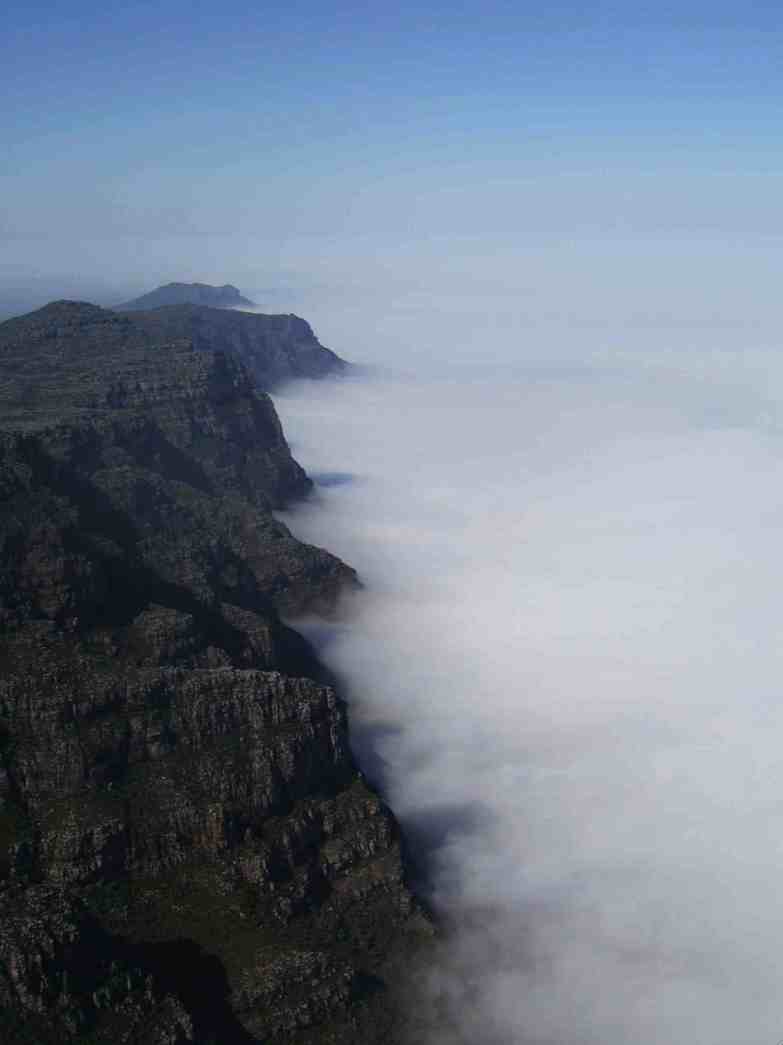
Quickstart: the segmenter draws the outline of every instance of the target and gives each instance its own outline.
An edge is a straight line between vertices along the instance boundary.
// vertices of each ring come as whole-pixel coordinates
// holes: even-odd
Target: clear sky
[[[581,301],[576,273],[590,272],[593,321],[610,287],[669,280],[675,298],[683,280],[707,264],[704,284],[717,299],[736,292],[735,265],[746,285],[726,321],[753,312],[775,315],[780,215],[782,15],[778,4],[672,3],[263,4],[253,9],[230,3],[23,4],[13,0],[5,7],[0,78],[3,154],[0,172],[0,291],[35,286],[41,294],[138,290],[168,278],[234,281],[283,309],[309,307],[331,327],[317,297],[360,286],[367,299],[440,287],[447,294],[504,286],[527,295],[536,281],[544,297],[540,312],[558,310],[563,293]]]

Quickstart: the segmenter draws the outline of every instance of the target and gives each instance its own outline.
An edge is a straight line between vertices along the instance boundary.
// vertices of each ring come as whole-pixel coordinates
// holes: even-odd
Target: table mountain
[[[201,283],[182,283],[174,282],[162,286],[137,298],[118,306],[119,310],[146,310],[168,305],[195,304],[227,309],[236,308],[256,308],[255,303],[241,295],[237,288],[229,284],[219,287]]]
[[[400,1041],[402,971],[432,931],[406,884],[396,820],[359,773],[350,753],[345,706],[305,642],[280,615],[328,608],[356,575],[332,554],[297,541],[272,512],[308,492],[310,481],[291,456],[272,403],[237,356],[185,337],[159,341],[153,327],[85,303],[59,302],[0,325],[0,1021],[10,1045],[180,1045],[184,1043],[367,1043]]]

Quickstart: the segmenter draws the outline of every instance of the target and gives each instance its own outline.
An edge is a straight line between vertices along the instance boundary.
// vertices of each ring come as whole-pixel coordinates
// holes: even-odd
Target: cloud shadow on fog
[[[340,472],[319,472],[309,475],[316,487],[326,488],[330,488],[347,485],[356,482],[356,476],[350,473]]]
[[[489,804],[475,801],[435,804],[419,811],[407,813],[402,819],[402,824],[406,862],[412,884],[420,895],[431,898],[442,852],[448,844],[457,843],[464,845],[480,844],[480,840],[496,819],[494,812]]]
[[[495,818],[491,805],[474,800],[459,802],[438,802],[399,815],[406,867],[411,883],[423,900],[432,893],[433,876],[439,853],[448,842],[458,839],[464,842],[476,840],[494,824]],[[349,738],[354,756],[369,784],[388,802],[394,783],[394,764],[382,752],[390,746],[408,747],[406,733],[411,727],[391,717],[385,720],[377,717],[368,720],[352,714]],[[354,682],[350,673],[335,667],[330,653],[341,641],[346,625],[319,618],[307,617],[290,622],[306,639],[318,658],[327,664],[331,683],[350,706],[358,700],[352,692]],[[428,755],[424,752],[419,754],[419,760],[427,761]]]
[[[408,811],[399,816],[402,829],[408,870],[417,889],[425,896],[431,893],[432,875],[439,853],[448,842],[458,839],[468,844],[493,825],[495,819],[491,805],[475,800],[460,802],[435,802],[422,808]],[[406,744],[406,729],[398,721],[375,721],[368,723],[351,721],[351,744],[358,762],[369,782],[386,800],[393,788],[394,764],[380,752],[391,742],[396,746]],[[427,759],[426,752],[419,757]]]

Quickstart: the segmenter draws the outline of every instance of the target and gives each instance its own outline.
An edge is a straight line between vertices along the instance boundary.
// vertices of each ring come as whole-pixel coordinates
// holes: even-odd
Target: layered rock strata
[[[342,586],[355,583],[353,571],[328,553],[297,541],[272,512],[307,492],[310,482],[291,456],[271,402],[234,355],[197,346],[191,337],[162,343],[124,317],[78,303],[60,303],[0,326],[0,1035],[4,1042],[176,1045],[183,1042],[366,1042],[398,1040],[402,1019],[394,991],[402,966],[431,932],[405,882],[396,821],[359,774],[349,750],[345,708],[304,641],[281,621],[281,614],[332,606]]]
[[[303,319],[292,314],[270,315],[228,310],[191,304],[133,312],[133,322],[158,341],[185,337],[191,339],[198,349],[229,351],[245,363],[260,388],[269,390],[284,380],[319,377],[344,371],[348,365],[329,349],[320,344],[309,324]]]

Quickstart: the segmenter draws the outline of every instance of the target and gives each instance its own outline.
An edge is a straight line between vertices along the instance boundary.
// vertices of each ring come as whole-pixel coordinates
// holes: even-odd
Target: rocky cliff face
[[[295,315],[265,315],[192,305],[180,305],[133,313],[133,321],[156,341],[189,338],[198,349],[228,351],[243,361],[261,389],[270,389],[283,380],[308,377],[320,377],[345,370],[347,364],[334,353],[320,344],[308,323]]]
[[[346,363],[319,343],[308,323],[298,317],[262,315],[191,305],[165,307],[146,312],[118,313],[80,302],[55,302],[31,314],[0,323],[0,349],[3,358],[0,373],[0,404],[2,425],[24,426],[40,423],[44,403],[52,418],[64,419],[67,410],[104,409],[113,403],[102,403],[89,392],[95,383],[105,391],[108,360],[127,366],[137,359],[135,376],[144,390],[146,380],[156,382],[164,399],[167,387],[177,387],[178,373],[166,374],[149,348],[181,342],[198,351],[228,355],[243,363],[258,389],[265,390],[286,379],[317,378],[347,369]],[[116,386],[118,394],[130,394],[132,388]],[[60,391],[54,381],[64,385]]]
[[[60,303],[0,326],[0,505],[0,1026],[8,1043],[365,1042],[396,1040],[401,1020],[393,989],[403,963],[430,931],[405,884],[396,823],[357,771],[349,751],[345,710],[303,640],[281,621],[280,613],[332,605],[341,586],[356,583],[352,570],[326,552],[297,542],[272,511],[308,491],[309,482],[288,451],[273,406],[236,358],[183,339],[162,343],[124,317],[82,304]]]

